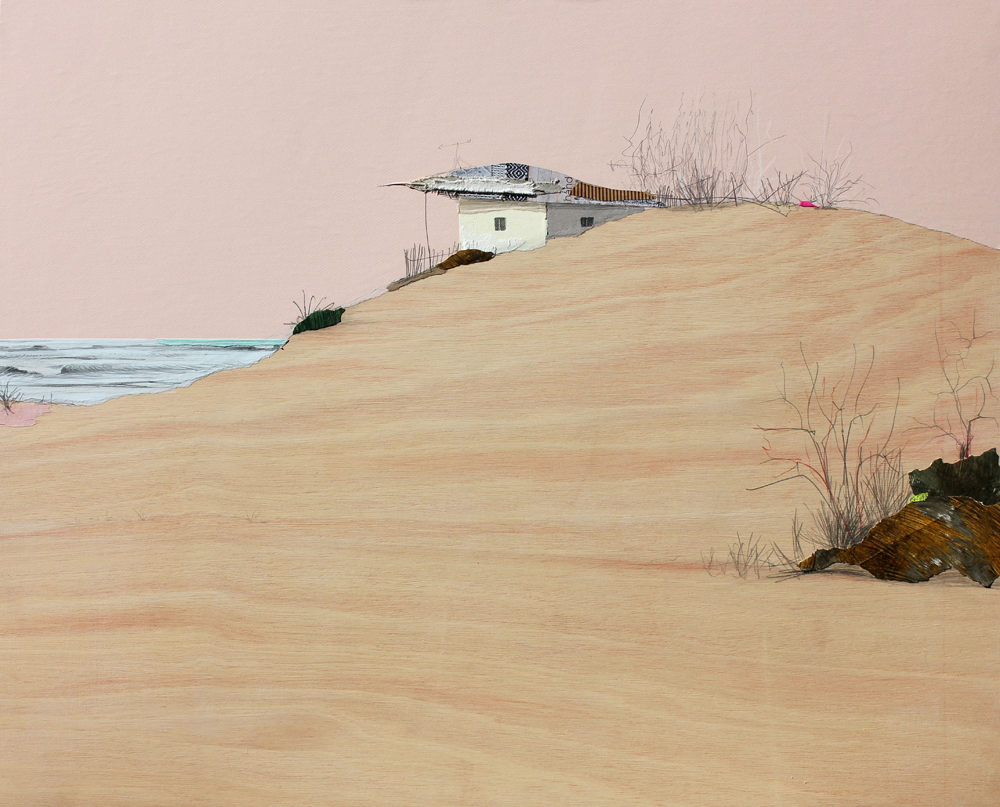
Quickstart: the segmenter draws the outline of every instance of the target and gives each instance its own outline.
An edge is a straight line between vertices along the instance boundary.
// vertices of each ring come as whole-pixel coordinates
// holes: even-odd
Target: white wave
[[[27,400],[67,404],[91,405],[125,395],[153,392],[187,386],[199,379],[218,371],[249,366],[272,354],[280,346],[269,339],[257,345],[244,344],[239,346],[203,344],[165,345],[156,340],[0,340],[0,375]]]

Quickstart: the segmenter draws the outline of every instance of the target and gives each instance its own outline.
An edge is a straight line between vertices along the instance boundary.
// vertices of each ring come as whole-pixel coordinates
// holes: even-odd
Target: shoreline
[[[122,397],[160,392],[187,386],[216,372],[253,365],[281,349],[288,340],[179,339],[139,340],[0,340],[0,388],[8,390],[7,402],[59,404],[77,406],[88,406]]]

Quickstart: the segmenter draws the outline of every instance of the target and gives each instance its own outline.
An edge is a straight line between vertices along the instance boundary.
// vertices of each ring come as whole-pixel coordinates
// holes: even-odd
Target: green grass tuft
[[[341,322],[344,311],[343,307],[334,309],[322,309],[316,310],[304,317],[293,329],[293,335],[306,331],[313,330],[317,330],[333,326]]]

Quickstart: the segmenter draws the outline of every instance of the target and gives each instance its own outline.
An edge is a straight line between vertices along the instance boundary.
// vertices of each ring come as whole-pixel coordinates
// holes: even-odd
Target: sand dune
[[[0,430],[5,483],[0,505],[4,597],[0,785],[3,803],[32,805],[295,804],[747,804],[993,804],[1000,785],[998,596],[951,574],[924,585],[889,584],[851,574],[750,582],[706,575],[701,553],[750,533],[788,544],[792,513],[813,500],[803,484],[748,490],[772,478],[755,424],[780,425],[786,416],[773,401],[783,362],[794,384],[802,380],[800,349],[834,379],[873,345],[877,356],[867,391],[890,412],[900,380],[899,434],[909,467],[924,466],[948,448],[906,428],[926,413],[941,383],[933,335],[943,321],[997,328],[999,251],[860,211],[794,211],[787,215],[744,206],[716,211],[650,211],[532,251],[454,270],[357,306],[332,330],[303,334],[256,367],[221,373],[175,392],[119,400],[88,409],[55,407],[30,428]],[[996,443],[996,424],[984,423],[980,450]]]

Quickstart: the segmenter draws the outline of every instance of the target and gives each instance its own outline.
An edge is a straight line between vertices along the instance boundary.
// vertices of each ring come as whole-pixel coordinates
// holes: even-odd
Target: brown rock
[[[487,261],[495,257],[494,253],[484,251],[475,249],[467,249],[458,251],[445,260],[438,264],[436,268],[447,270],[458,266]]]
[[[473,249],[458,251],[440,263],[429,269],[412,276],[398,280],[388,285],[387,290],[391,292],[410,284],[429,277],[443,274],[450,269],[479,262],[487,261],[495,257],[494,253]]]
[[[933,497],[921,502],[910,503],[898,513],[880,521],[860,543],[846,549],[820,549],[798,565],[805,571],[820,571],[838,562],[860,566],[879,579],[910,582],[923,582],[949,569],[954,569],[985,587],[990,587],[1000,574],[1000,506],[988,506],[967,497]]]

